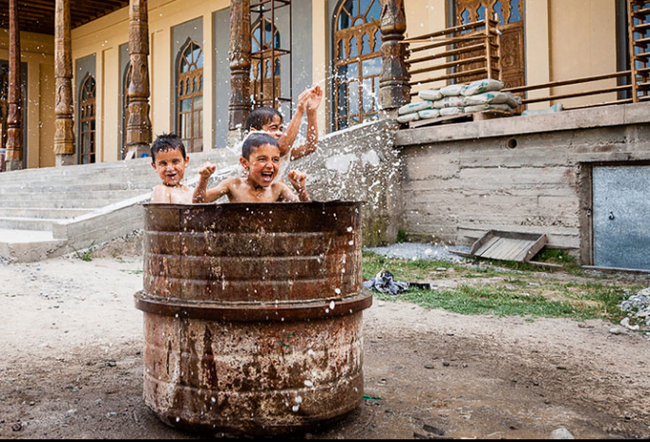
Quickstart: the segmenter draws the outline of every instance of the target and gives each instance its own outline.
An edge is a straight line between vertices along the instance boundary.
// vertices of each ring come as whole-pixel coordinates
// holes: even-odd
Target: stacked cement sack
[[[483,79],[467,85],[452,85],[436,90],[428,90],[420,91],[418,95],[423,101],[416,103],[411,103],[401,107],[398,111],[398,116],[397,120],[401,123],[433,118],[467,114],[492,110],[505,112],[510,115],[522,103],[521,98],[509,92],[501,92],[504,86],[501,81],[490,79]]]

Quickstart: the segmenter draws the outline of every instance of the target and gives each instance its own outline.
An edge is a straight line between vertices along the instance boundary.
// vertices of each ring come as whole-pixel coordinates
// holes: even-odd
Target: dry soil
[[[609,333],[613,324],[595,319],[584,323],[563,319],[539,319],[532,321],[517,317],[464,316],[439,310],[428,310],[405,303],[376,301],[364,316],[365,354],[364,358],[365,390],[368,399],[345,419],[321,431],[302,435],[311,438],[411,438],[418,437],[489,438],[548,438],[553,430],[564,426],[577,438],[650,438],[650,343],[644,336],[627,330],[620,334]],[[142,258],[120,247],[105,250],[88,263],[76,258],[58,258],[34,264],[0,264],[0,336],[0,438],[193,438],[197,436],[166,427],[142,401],[142,313],[134,308],[133,294],[142,287]]]

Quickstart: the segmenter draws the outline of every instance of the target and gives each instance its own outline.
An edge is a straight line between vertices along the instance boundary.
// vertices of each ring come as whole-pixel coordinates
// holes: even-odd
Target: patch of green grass
[[[387,258],[381,255],[368,252],[363,252],[363,277],[366,279],[374,278],[377,274],[383,270],[388,270],[393,274],[396,280],[400,280],[415,281],[424,278],[429,278],[430,273],[439,268],[449,269],[454,267],[452,263],[444,261],[408,260]]]
[[[92,250],[95,244],[94,240],[87,250],[83,253],[79,251],[75,248],[73,246],[73,248],[78,259],[88,262],[92,261]]]
[[[136,270],[120,269],[121,272],[123,272],[138,275],[143,274],[143,270]]]
[[[389,270],[397,280],[412,282],[436,279],[452,279],[458,282],[459,287],[440,290],[412,289],[396,297],[375,293],[376,298],[388,301],[400,300],[413,303],[426,308],[440,308],[457,313],[470,315],[489,314],[501,316],[546,317],[565,317],[581,320],[597,318],[608,319],[616,322],[626,316],[618,307],[621,302],[644,286],[623,283],[612,285],[586,273],[577,276],[575,281],[564,281],[566,275],[560,279],[548,275],[542,276],[539,268],[530,266],[528,271],[525,263],[515,263],[509,268],[500,261],[495,262],[496,267],[482,261],[477,264],[454,264],[444,261],[413,261],[387,258],[377,254],[363,253],[363,277],[369,280],[382,270]],[[480,283],[477,278],[495,277],[495,282],[490,284]],[[442,268],[455,270],[437,271]]]
[[[580,311],[568,302],[560,301],[551,301],[540,295],[524,293],[517,290],[509,290],[502,287],[461,285],[457,289],[449,290],[415,290],[407,292],[399,296],[401,300],[414,303],[423,307],[432,309],[440,308],[457,313],[471,315],[523,316],[544,317],[571,317],[585,319],[591,315]],[[385,299],[391,297],[381,296]]]
[[[399,229],[397,235],[396,242],[399,243],[403,243],[408,241],[408,236],[405,230],[401,229]]]
[[[554,264],[562,265],[567,272],[574,275],[578,275],[582,276],[587,273],[576,262],[575,257],[568,255],[565,251],[556,249],[549,249],[545,248],[535,257],[535,261]]]

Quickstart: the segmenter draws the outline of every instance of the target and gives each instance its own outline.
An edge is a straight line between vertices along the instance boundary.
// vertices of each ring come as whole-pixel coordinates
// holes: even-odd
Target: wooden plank
[[[523,100],[523,104],[527,104],[552,100],[557,100],[587,96],[596,95],[607,93],[611,93],[623,90],[631,89],[633,85],[623,85],[614,87],[599,89],[568,94],[559,95],[555,95],[547,97],[540,98],[528,99]]]
[[[532,90],[549,88],[570,85],[607,79],[620,77],[623,76],[628,75],[632,72],[629,70],[612,73],[579,78],[567,80],[557,81],[535,85],[507,88],[501,90],[504,92],[511,92],[513,93],[530,91]]]
[[[412,65],[418,63],[444,58],[457,55],[468,52],[485,48],[485,43],[469,46],[458,49],[442,52],[434,55],[418,58],[407,58],[407,62]]]
[[[500,238],[494,237],[492,237],[478,250],[475,253],[476,255],[481,256],[486,256],[490,250],[491,249],[498,243],[499,239]]]
[[[643,275],[650,274],[650,270],[640,269],[632,269],[608,267],[588,266],[581,266],[583,269],[600,271],[606,273],[620,273],[641,274]]]
[[[493,231],[489,231],[486,233],[474,243],[471,252],[473,254],[486,243],[493,237]]]
[[[445,30],[437,31],[432,33],[405,39],[404,40],[405,43],[410,43],[414,41],[433,38],[440,37],[458,32],[474,29],[479,27],[485,25],[486,21],[485,19],[480,21],[474,22],[444,29]],[[491,23],[496,24],[495,20],[490,20]]]
[[[494,241],[492,246],[480,255],[483,257],[492,259],[496,259],[504,253],[504,249],[508,247],[507,241],[502,238],[496,237]]]
[[[409,85],[413,86],[445,80],[455,78],[471,75],[477,74],[481,74],[487,72],[487,68],[479,68],[477,69],[470,70],[462,72],[446,75],[422,80],[409,82]]]
[[[414,70],[408,71],[412,75],[416,75],[422,73],[430,72],[438,70],[443,70],[448,68],[457,67],[462,65],[471,64],[476,62],[480,62],[485,60],[485,56],[477,56],[479,57],[474,57],[455,61],[434,66],[429,68],[425,68]]]

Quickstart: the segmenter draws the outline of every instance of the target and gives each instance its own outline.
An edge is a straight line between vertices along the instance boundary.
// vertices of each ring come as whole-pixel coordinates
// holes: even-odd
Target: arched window
[[[123,159],[125,158],[127,151],[127,126],[129,118],[129,104],[128,91],[131,78],[132,71],[130,63],[129,63],[124,70],[123,81],[122,109],[123,116],[122,125],[122,141],[121,154],[120,158]]]
[[[252,29],[252,62],[251,71],[252,101],[254,107],[267,106],[272,107],[276,107],[275,98],[280,97],[281,83],[281,61],[279,52],[272,54],[271,48],[277,49],[281,49],[281,42],[280,33],[277,28],[265,17],[263,17],[255,23]]]
[[[378,112],[379,79],[382,64],[381,53],[381,35],[380,30],[381,4],[379,0],[342,0],[335,14],[334,52],[335,62],[334,88],[335,108],[335,131],[361,122],[376,119]]]
[[[79,108],[80,122],[80,137],[79,160],[80,164],[96,163],[95,136],[95,100],[96,94],[95,81],[93,77],[88,75],[82,84],[80,94]]]
[[[181,51],[177,69],[177,107],[178,111],[176,131],[182,140],[188,152],[200,152],[203,148],[202,134],[203,130],[202,118],[203,102],[203,59],[202,48],[195,42],[190,39]]]

